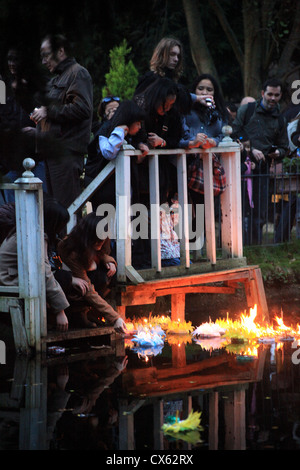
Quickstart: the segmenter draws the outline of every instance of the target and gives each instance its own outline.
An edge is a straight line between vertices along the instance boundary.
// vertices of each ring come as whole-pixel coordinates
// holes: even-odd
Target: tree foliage
[[[178,38],[184,45],[184,73],[181,79],[182,83],[189,86],[200,71],[211,71],[219,81],[226,99],[239,99],[245,94],[256,94],[261,84],[267,77],[276,75],[288,84],[294,79],[299,79],[300,1],[290,0],[141,0],[137,1],[109,0],[72,0],[72,3],[55,0],[48,2],[37,0],[31,0],[30,4],[22,0],[0,0],[0,52],[2,59],[0,66],[0,74],[4,73],[6,53],[11,44],[21,44],[27,64],[40,63],[39,55],[40,41],[49,32],[64,32],[75,46],[75,58],[88,69],[94,81],[95,106],[101,97],[102,90],[106,85],[106,76],[110,71],[110,51],[119,46],[125,38],[127,43],[126,61],[133,64],[140,75],[149,69],[149,63],[154,47],[163,36],[172,36]],[[190,9],[187,15],[187,5]]]
[[[102,96],[103,98],[109,94],[120,97],[122,99],[131,99],[138,82],[138,72],[131,59],[126,63],[126,56],[131,52],[131,48],[128,45],[125,38],[120,45],[113,48],[109,53],[110,59],[110,70],[105,76],[106,83],[102,90]]]

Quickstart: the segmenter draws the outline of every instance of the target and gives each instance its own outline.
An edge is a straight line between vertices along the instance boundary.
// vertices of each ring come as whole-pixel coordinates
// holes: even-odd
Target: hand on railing
[[[252,149],[252,152],[253,156],[258,162],[262,160],[263,161],[267,160],[265,159],[265,155],[260,150],[256,149]]]
[[[141,143],[138,144],[138,149],[142,152],[140,156],[139,154],[137,157],[137,162],[138,164],[143,162],[146,156],[149,152],[150,151],[149,147],[145,144],[141,142]]]

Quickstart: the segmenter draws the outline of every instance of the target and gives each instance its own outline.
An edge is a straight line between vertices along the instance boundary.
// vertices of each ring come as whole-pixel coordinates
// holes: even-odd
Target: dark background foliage
[[[6,55],[10,46],[17,46],[22,50],[25,66],[32,73],[40,73],[42,69],[39,56],[40,40],[49,32],[65,33],[74,46],[75,58],[91,72],[94,83],[96,97],[104,84],[104,75],[109,71],[109,51],[125,38],[131,48],[130,58],[140,74],[148,70],[150,57],[155,46],[162,37],[171,35],[181,40],[184,46],[185,72],[181,82],[189,86],[197,74],[190,52],[187,27],[181,0],[152,0],[127,1],[119,0],[75,0],[68,2],[53,0],[49,2],[34,1],[25,2],[14,0],[0,0],[0,24],[1,34],[0,43],[1,65],[0,74],[6,76]],[[239,68],[215,16],[205,6],[201,11],[207,32],[206,39],[211,50],[220,76],[224,93],[228,97],[243,93]],[[242,35],[242,29],[238,22],[239,2],[229,2],[237,10],[233,15]]]

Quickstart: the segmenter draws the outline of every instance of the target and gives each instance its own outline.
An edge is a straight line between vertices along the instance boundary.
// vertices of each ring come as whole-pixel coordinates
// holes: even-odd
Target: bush
[[[105,76],[106,84],[102,90],[102,96],[103,98],[109,95],[118,96],[123,100],[132,98],[138,82],[138,72],[131,60],[126,63],[125,57],[132,51],[128,46],[125,38],[120,45],[113,48],[110,52],[110,70]]]

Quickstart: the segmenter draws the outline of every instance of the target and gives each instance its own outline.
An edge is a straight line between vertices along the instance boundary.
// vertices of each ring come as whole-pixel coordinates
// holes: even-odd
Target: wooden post
[[[25,392],[24,407],[20,409],[20,431],[19,436],[20,444],[19,446],[20,450],[48,450],[46,436],[47,438],[47,368],[41,364],[41,356],[36,356],[29,361],[28,363]]]
[[[232,391],[228,393],[228,398],[224,402],[224,410],[225,430],[226,428],[225,437],[225,450],[245,450],[246,446],[246,419],[245,396],[246,385],[242,385],[241,389]]]
[[[157,273],[161,271],[161,246],[160,241],[161,237],[160,232],[160,205],[159,182],[159,166],[158,155],[156,154],[149,157],[149,177],[150,199],[151,215],[150,213],[151,221],[151,253],[152,267],[156,269]]]
[[[154,401],[153,406],[153,424],[154,430],[153,434],[154,448],[157,450],[164,450],[164,437],[162,429],[164,422],[163,407],[164,403],[162,399],[158,399]]]
[[[185,265],[186,269],[190,267],[189,240],[188,200],[187,181],[187,176],[186,155],[182,154],[177,156],[177,181],[178,187],[179,213],[179,222],[181,231],[180,236],[180,264]]]
[[[180,322],[185,320],[185,293],[181,293],[179,294],[172,294],[171,297],[171,318],[174,322],[175,321],[179,320]]]
[[[216,265],[216,248],[215,225],[214,196],[213,191],[213,173],[212,156],[212,152],[206,152],[202,154],[203,160],[203,165],[204,187],[205,209],[205,220],[206,242],[207,256],[212,265]]]
[[[131,265],[131,245],[130,222],[130,208],[131,196],[130,192],[131,188],[130,167],[130,157],[122,150],[121,150],[116,160],[116,216],[117,238],[116,242],[117,248],[117,259],[118,263],[117,278],[119,282],[126,283],[126,267]]]
[[[236,257],[241,258],[243,254],[242,225],[241,192],[240,146],[229,137],[232,130],[230,126],[224,126],[222,130],[225,135],[224,139],[220,142],[218,148],[226,148],[227,152],[223,152],[221,156],[222,165],[224,166],[226,177],[226,189],[221,196],[222,225],[221,229],[223,257]]]
[[[218,450],[218,443],[219,423],[219,412],[218,408],[219,402],[219,391],[211,391],[209,394],[209,450]]]
[[[24,168],[26,169],[21,178],[16,180],[18,187],[15,191],[16,223],[17,233],[18,266],[19,292],[20,297],[24,299],[25,321],[25,327],[28,339],[29,346],[33,347],[39,353],[42,349],[41,337],[46,335],[47,324],[46,319],[45,265],[44,256],[43,194],[42,189],[42,181],[35,177],[31,171],[35,164],[31,158],[24,160]]]

